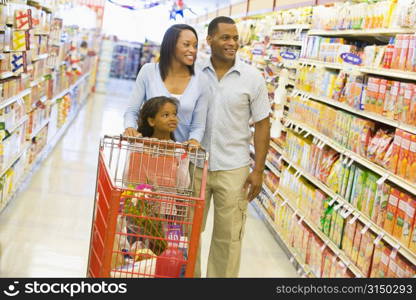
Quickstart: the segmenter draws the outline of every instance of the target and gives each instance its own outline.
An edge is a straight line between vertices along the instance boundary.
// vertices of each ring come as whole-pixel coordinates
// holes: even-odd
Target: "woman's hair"
[[[162,41],[160,49],[159,68],[162,80],[165,80],[168,74],[168,70],[171,64],[171,62],[175,54],[176,47],[180,34],[184,30],[189,30],[193,32],[198,42],[198,38],[197,33],[194,28],[188,25],[184,24],[175,24],[168,29],[165,33]],[[190,74],[194,76],[194,64],[190,65],[192,66],[188,66]]]
[[[144,103],[141,109],[139,114],[138,125],[138,130],[142,135],[144,137],[152,137],[154,132],[154,128],[148,123],[148,118],[154,118],[164,104],[169,103],[173,104],[178,111],[178,102],[176,99],[163,96],[158,96],[160,97],[155,97],[148,100]],[[171,139],[175,141],[174,135],[172,131],[171,135]]]

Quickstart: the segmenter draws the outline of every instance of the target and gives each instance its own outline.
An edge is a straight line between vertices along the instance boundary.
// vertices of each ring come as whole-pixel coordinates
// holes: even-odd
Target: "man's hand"
[[[246,190],[250,186],[248,194],[247,199],[250,202],[260,193],[263,180],[263,172],[254,170],[254,171],[249,174],[244,185],[244,190]]]
[[[126,128],[123,134],[124,136],[133,137],[141,137],[141,135],[137,130],[137,129],[131,127],[127,127],[129,128]]]

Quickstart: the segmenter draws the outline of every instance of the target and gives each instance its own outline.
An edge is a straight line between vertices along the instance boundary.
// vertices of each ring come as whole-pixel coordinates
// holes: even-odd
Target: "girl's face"
[[[197,39],[194,33],[190,30],[181,30],[176,46],[175,54],[175,58],[181,63],[185,65],[190,66],[194,63],[196,59],[197,49]]]
[[[157,135],[161,133],[170,133],[176,130],[178,124],[177,111],[176,107],[174,104],[167,102],[161,107],[159,111],[154,118],[148,118],[148,122],[150,126],[154,128],[154,134]]]

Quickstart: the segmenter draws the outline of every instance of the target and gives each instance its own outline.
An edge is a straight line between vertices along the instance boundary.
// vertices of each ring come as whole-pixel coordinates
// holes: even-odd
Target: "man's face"
[[[239,47],[239,41],[238,31],[236,25],[234,24],[219,23],[217,29],[212,36],[208,35],[207,41],[211,48],[212,55],[217,58],[221,60],[229,62],[235,60],[236,54]]]

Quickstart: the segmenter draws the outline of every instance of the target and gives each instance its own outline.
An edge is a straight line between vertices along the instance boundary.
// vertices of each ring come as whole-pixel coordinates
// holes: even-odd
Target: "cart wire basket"
[[[90,242],[90,246],[87,276],[106,278],[154,278],[193,277],[202,223],[208,163],[208,154],[202,149],[170,141],[163,141],[146,138],[134,138],[119,136],[105,136],[100,142],[95,200]],[[203,168],[200,191],[194,191],[195,180],[194,175],[197,167]]]

